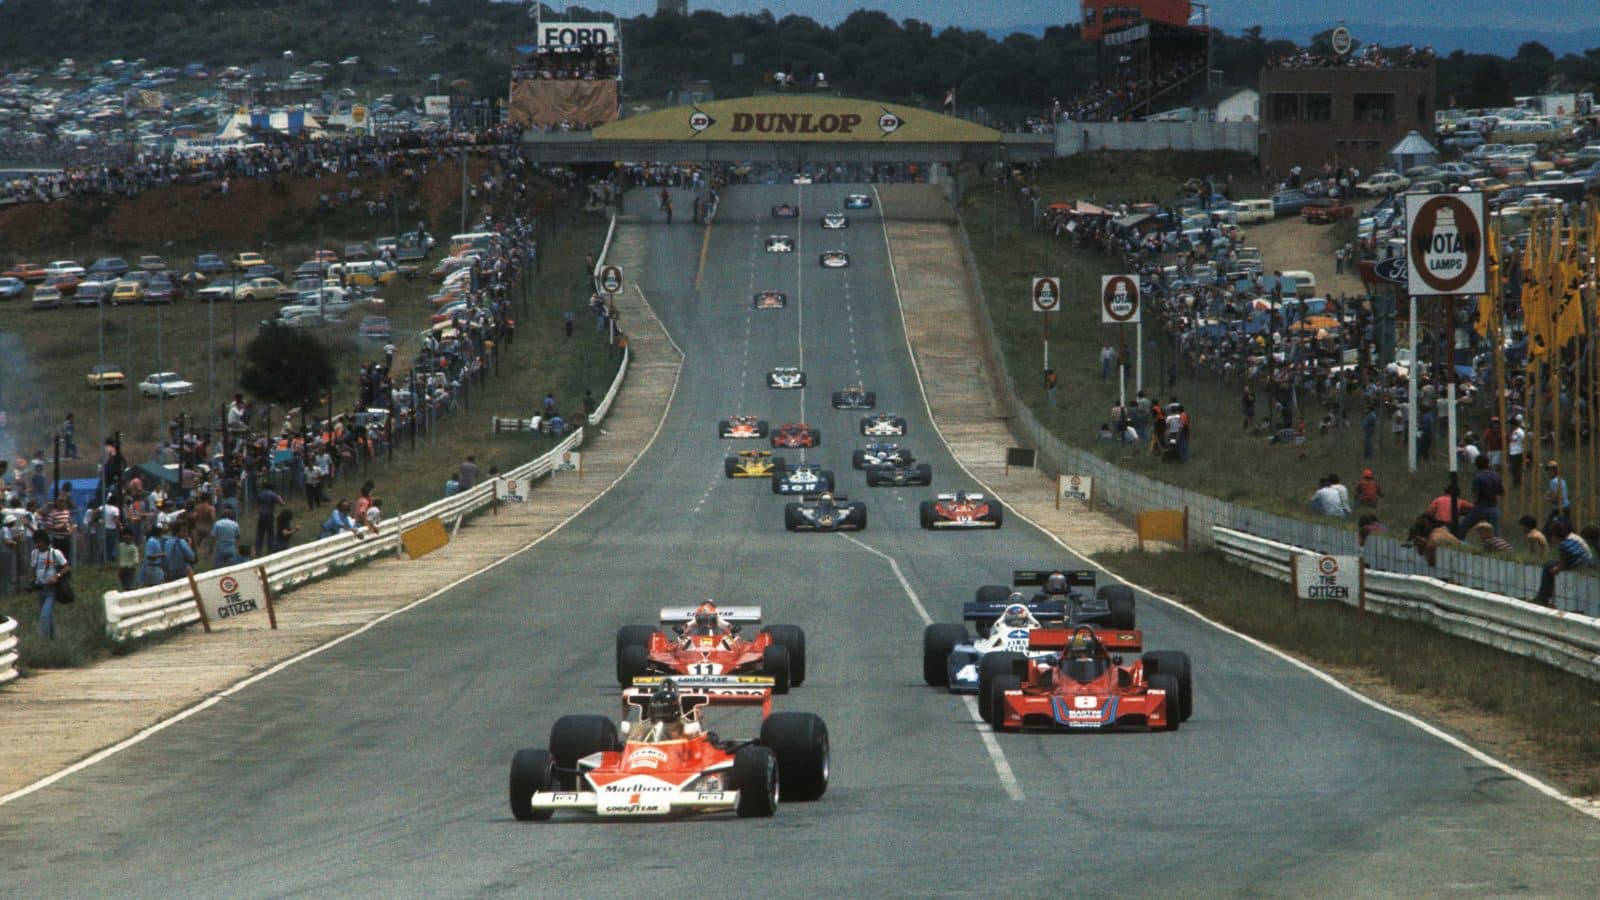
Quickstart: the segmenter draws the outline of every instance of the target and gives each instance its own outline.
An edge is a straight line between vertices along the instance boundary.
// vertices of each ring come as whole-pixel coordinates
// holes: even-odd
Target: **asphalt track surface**
[[[645,221],[649,265],[634,275],[688,359],[662,435],[626,480],[551,538],[503,566],[257,684],[117,755],[0,809],[1,894],[12,896],[601,896],[752,892],[780,896],[1020,894],[1405,895],[1459,892],[1590,896],[1600,874],[1596,823],[1280,659],[1141,594],[1138,616],[1151,648],[1187,649],[1195,661],[1196,715],[1176,734],[1000,735],[991,751],[964,702],[920,683],[921,614],[885,559],[835,535],[785,533],[780,499],[761,481],[725,479],[715,420],[735,411],[821,426],[824,445],[805,455],[836,470],[846,494],[868,500],[871,522],[857,539],[891,558],[933,618],[949,621],[978,583],[1002,581],[1012,568],[1083,564],[1018,519],[996,533],[929,534],[916,527],[921,488],[868,488],[848,464],[859,414],[831,410],[828,391],[859,377],[911,425],[905,442],[934,467],[936,489],[970,488],[929,425],[905,345],[878,211],[854,212],[848,231],[823,232],[819,215],[842,206],[845,185],[730,188],[709,239],[701,288],[694,287],[706,229]],[[540,746],[557,715],[617,709],[612,646],[617,625],[650,621],[657,607],[708,598],[764,605],[768,621],[800,623],[809,633],[809,680],[776,707],[822,713],[832,734],[834,782],[818,803],[782,805],[773,820],[704,817],[657,823],[604,823],[562,814],[545,825],[513,822],[506,803],[507,763],[517,746]],[[766,368],[802,362],[812,386],[802,395],[765,388]],[[751,295],[766,287],[790,293],[786,311],[753,311]],[[773,223],[767,209],[784,199],[801,201],[802,221]],[[795,254],[765,254],[761,243],[775,232],[797,237]],[[822,270],[822,249],[848,250],[849,270]]]

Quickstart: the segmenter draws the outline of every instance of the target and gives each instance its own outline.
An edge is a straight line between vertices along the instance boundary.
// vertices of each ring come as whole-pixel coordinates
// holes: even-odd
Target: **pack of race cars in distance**
[[[826,792],[831,772],[831,750],[825,722],[813,713],[772,712],[772,697],[802,684],[806,676],[805,633],[797,625],[763,625],[760,607],[719,606],[708,600],[695,606],[660,609],[657,626],[625,625],[617,633],[617,679],[622,688],[622,722],[595,715],[567,715],[555,721],[546,748],[518,750],[513,756],[509,781],[509,804],[517,820],[546,820],[562,809],[610,817],[655,817],[673,814],[732,810],[740,817],[772,816],[780,801],[815,801]],[[701,713],[714,706],[759,706],[762,722],[755,738],[729,739],[708,730]],[[746,637],[746,627],[760,629]]]

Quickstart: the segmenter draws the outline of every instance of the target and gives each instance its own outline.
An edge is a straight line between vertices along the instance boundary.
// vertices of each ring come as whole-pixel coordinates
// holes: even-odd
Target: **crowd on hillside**
[[[583,44],[585,45],[540,47],[519,60],[512,74],[513,82],[523,79],[562,80],[584,80],[613,79],[618,77],[619,70],[616,46],[611,44]]]
[[[57,199],[123,196],[132,197],[148,189],[185,184],[209,184],[226,193],[230,181],[242,179],[267,179],[275,182],[289,176],[354,179],[372,175],[400,175],[421,179],[430,163],[436,165],[464,152],[508,157],[521,132],[512,125],[480,129],[450,129],[396,133],[371,136],[278,138],[237,147],[223,147],[182,156],[141,155],[130,161],[79,165],[16,179],[0,187],[0,199],[12,202],[49,202]]]
[[[1203,71],[1205,64],[1204,56],[1189,55],[1162,60],[1148,77],[1126,65],[1118,75],[1095,81],[1075,97],[1054,102],[1051,119],[1058,123],[1069,121],[1090,122],[1116,121],[1134,118],[1133,111],[1140,108],[1142,104],[1171,87]],[[1143,108],[1141,114],[1153,111]]]

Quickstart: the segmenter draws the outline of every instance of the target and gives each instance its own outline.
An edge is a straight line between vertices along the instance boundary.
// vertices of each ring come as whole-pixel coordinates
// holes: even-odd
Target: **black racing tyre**
[[[932,476],[932,468],[930,464],[922,463],[915,466],[916,478],[923,486],[931,486]]]
[[[876,408],[876,396],[875,392],[865,392],[865,403],[867,408]]]
[[[989,513],[987,517],[989,521],[993,522],[996,528],[1002,527],[1004,519],[1004,508],[996,501],[991,501]]]
[[[948,687],[948,659],[955,646],[968,641],[968,634],[964,625],[950,623],[934,623],[925,627],[923,635],[923,662],[925,683],[931,686]]]
[[[849,504],[851,517],[855,520],[858,530],[865,530],[868,523],[868,513],[866,504],[863,501]]]
[[[1008,651],[999,651],[986,654],[979,661],[978,703],[980,718],[986,722],[991,722],[992,710],[989,704],[992,698],[991,687],[994,679],[1002,675],[1009,675],[1013,673],[1015,661],[1026,659],[1022,654]]]
[[[758,744],[770,749],[778,760],[780,798],[785,801],[811,801],[820,798],[827,789],[830,773],[830,748],[827,730],[822,718],[812,713],[780,712],[769,715],[762,723]]]
[[[567,715],[558,719],[551,729],[549,751],[557,768],[574,770],[579,760],[596,752],[621,749],[614,721],[607,717],[598,715]],[[559,782],[564,790],[576,790],[578,781],[575,774],[557,773],[555,780]]]
[[[893,421],[894,425],[903,433],[907,430],[907,423],[905,418],[901,417],[896,417]]]
[[[634,678],[646,676],[649,672],[649,652],[647,648],[636,645],[629,645],[621,648],[618,652],[616,660],[616,670],[618,685],[624,688],[631,686]]]
[[[784,521],[786,530],[791,531],[797,530],[800,523],[800,504],[796,503],[789,503],[785,505],[784,514]]]
[[[763,438],[767,437],[769,433],[769,423],[765,420],[758,420],[756,424],[757,436]]]
[[[511,810],[515,818],[520,821],[542,821],[550,818],[554,810],[533,808],[531,804],[533,794],[551,790],[553,786],[553,757],[548,751],[540,749],[521,749],[515,753],[511,764],[509,782],[509,798]]]
[[[1190,659],[1186,653],[1179,651],[1151,651],[1141,658],[1148,677],[1155,674],[1164,674],[1173,676],[1178,682],[1180,719],[1188,722],[1193,710],[1192,681],[1192,669]]]
[[[867,486],[877,486],[879,482],[878,467],[865,468],[865,478]]]
[[[775,456],[770,458],[771,463],[774,473],[782,474],[787,470],[786,461],[784,457]]]
[[[785,479],[784,473],[774,472],[771,477],[771,489],[774,494],[779,494],[783,493],[783,486]]]
[[[1005,705],[1004,696],[1006,691],[1019,689],[1021,685],[1020,679],[1012,674],[1004,674],[994,677],[989,686],[989,704],[991,726],[995,732],[1003,732],[1015,730],[1013,726],[1002,725]]]
[[[1008,602],[1013,589],[1004,585],[989,584],[980,586],[976,592],[975,600],[979,603],[990,604],[1004,604]]]
[[[822,442],[822,438],[820,429],[811,429],[812,448],[820,447]]]
[[[733,788],[739,792],[735,804],[735,812],[738,817],[771,817],[776,810],[780,791],[779,768],[775,754],[769,748],[756,745],[748,745],[741,748],[735,753],[732,772]]]
[[[860,470],[865,468],[865,451],[857,449],[852,452],[852,468]]]
[[[761,630],[771,637],[773,644],[786,648],[789,656],[790,687],[799,687],[804,683],[806,676],[806,638],[802,627],[791,625],[768,625]]]
[[[1182,720],[1181,709],[1174,709],[1181,706],[1181,700],[1182,692],[1175,675],[1159,673],[1149,677],[1148,681],[1150,689],[1165,690],[1167,699],[1166,714],[1166,725],[1162,730],[1175,731],[1179,728]]]
[[[831,395],[831,403],[834,408],[843,408],[843,397],[841,392],[833,392]]]
[[[730,430],[730,422],[727,420],[719,420],[717,427],[719,437],[726,437]]]
[[[860,421],[860,430],[863,435],[869,434],[869,428],[872,420],[863,417]]]
[[[921,528],[932,530],[933,526],[934,506],[934,501],[922,501],[919,506],[919,523]]]
[[[762,659],[762,674],[774,679],[773,694],[788,694],[792,681],[792,670],[790,657],[787,647],[774,644],[764,649]]]
[[[1114,629],[1129,630],[1136,628],[1135,601],[1134,595],[1130,587],[1118,584],[1101,586],[1096,593],[1098,598],[1107,604],[1110,614],[1110,627]]]
[[[724,466],[725,476],[731,478],[736,477],[736,473],[738,469],[738,462],[737,458],[731,457],[726,457]]]
[[[635,645],[647,648],[651,645],[652,639],[658,630],[655,626],[641,625],[625,625],[618,629],[616,640],[616,648],[619,655],[625,646]]]

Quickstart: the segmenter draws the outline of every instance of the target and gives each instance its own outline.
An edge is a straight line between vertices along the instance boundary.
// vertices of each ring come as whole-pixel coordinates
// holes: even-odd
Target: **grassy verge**
[[[1384,690],[1362,683],[1363,690],[1469,738],[1475,744],[1545,772],[1580,795],[1600,795],[1600,734],[1593,726],[1600,714],[1600,685],[1543,664],[1442,634],[1426,625],[1366,614],[1336,603],[1291,603],[1288,585],[1230,564],[1219,552],[1156,553],[1104,552],[1095,559],[1114,571],[1136,575],[1140,584],[1178,599],[1210,618],[1327,668],[1349,681],[1376,679]]]
[[[441,498],[446,478],[470,452],[485,473],[495,466],[504,471],[531,459],[555,444],[552,438],[524,433],[491,435],[488,422],[492,415],[528,417],[547,392],[554,394],[559,409],[571,419],[580,418],[585,390],[601,398],[614,377],[620,358],[592,328],[579,327],[572,338],[565,337],[562,314],[571,309],[586,324],[587,296],[579,292],[584,256],[596,253],[605,235],[605,220],[590,216],[570,221],[552,214],[544,231],[543,263],[517,313],[518,328],[514,342],[504,348],[497,377],[493,373],[467,393],[466,406],[440,418],[431,434],[417,437],[415,450],[404,436],[398,437],[393,463],[381,458],[343,473],[329,488],[331,498],[355,497],[363,479],[372,479],[389,518]],[[80,602],[57,613],[58,640],[48,643],[37,638],[37,601],[30,593],[0,600],[0,612],[18,619],[24,668],[79,666],[132,648],[111,642],[105,635],[102,593],[115,588],[115,570],[109,566],[81,565],[74,580]],[[423,279],[389,292],[387,313],[393,324],[396,342],[425,328],[431,308],[423,301],[432,284]],[[382,345],[360,343],[352,334],[329,334],[341,346],[342,372],[351,375],[362,360],[380,358]],[[326,508],[308,512],[303,495],[288,497],[300,527],[296,543],[314,539]],[[66,373],[74,363],[66,363],[51,383],[76,384]],[[193,307],[175,306],[173,318],[195,318]],[[254,515],[245,516],[245,541],[254,540]],[[185,352],[196,353],[194,334],[187,335]],[[146,308],[127,308],[116,313],[149,314]],[[335,393],[339,409],[350,404]],[[345,384],[346,397],[353,395],[354,385]],[[85,439],[85,451],[93,448],[93,438]],[[403,345],[396,358],[410,357]],[[91,331],[87,350],[94,350]],[[203,555],[200,570],[210,563]]]
[[[983,281],[989,312],[1019,396],[1045,427],[1065,442],[1113,460],[1126,469],[1224,499],[1282,515],[1329,523],[1306,508],[1319,476],[1332,472],[1352,486],[1364,468],[1375,468],[1386,495],[1378,511],[1393,529],[1403,530],[1447,484],[1448,463],[1442,438],[1436,439],[1432,463],[1422,463],[1416,476],[1407,475],[1404,442],[1391,435],[1388,421],[1380,423],[1376,460],[1364,461],[1359,411],[1352,403],[1352,426],[1319,435],[1316,427],[1326,409],[1314,398],[1301,397],[1310,439],[1301,447],[1269,444],[1264,436],[1242,429],[1241,384],[1181,366],[1150,323],[1144,328],[1145,388],[1152,397],[1179,398],[1192,418],[1192,460],[1184,465],[1163,463],[1143,447],[1125,447],[1096,440],[1119,395],[1115,370],[1103,380],[1098,356],[1103,345],[1136,347],[1135,328],[1102,324],[1098,303],[1100,276],[1122,270],[1121,257],[1081,248],[1029,228],[1030,212],[1016,205],[1013,188],[999,193],[986,185],[967,190],[960,210]],[[1042,204],[1090,200],[1113,207],[1119,202],[1174,202],[1185,179],[1206,174],[1233,179],[1234,198],[1266,196],[1252,161],[1238,154],[1169,153],[1080,156],[1043,167],[1036,177]],[[1025,302],[1033,275],[1060,274],[1066,302],[1050,323],[1050,363],[1059,376],[1059,406],[1049,407],[1044,397],[1042,332],[1039,318]],[[1353,225],[1344,222],[1333,229],[1302,226],[1309,253],[1322,254]],[[1526,511],[1513,502],[1504,521],[1516,535],[1515,514],[1536,510],[1538,500],[1529,490]],[[1264,386],[1256,385],[1257,422],[1269,415],[1271,401]],[[1288,260],[1268,258],[1267,268],[1292,268]],[[1131,359],[1126,396],[1135,397]],[[1167,381],[1169,369],[1176,369],[1176,384]]]

